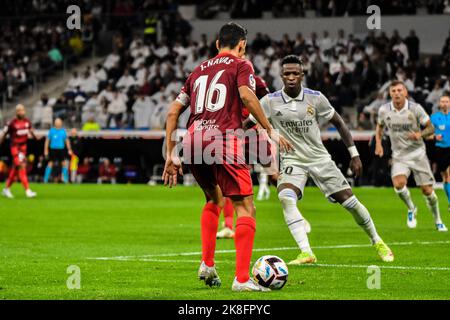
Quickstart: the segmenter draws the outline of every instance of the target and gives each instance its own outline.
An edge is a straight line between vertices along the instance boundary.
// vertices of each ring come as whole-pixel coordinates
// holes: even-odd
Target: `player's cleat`
[[[296,259],[289,262],[288,265],[295,265],[312,264],[317,262],[317,260],[316,256],[312,253],[305,252],[301,252]]]
[[[37,195],[37,193],[33,192],[33,191],[29,189],[27,190],[26,191],[26,197],[29,198],[35,198]]]
[[[381,240],[379,241],[373,245],[378,254],[380,258],[383,262],[392,262],[394,261],[394,257],[393,253],[389,247],[385,244],[383,240]]]
[[[440,232],[447,232],[448,230],[446,226],[442,223],[438,223],[440,224],[436,224],[436,230]]]
[[[239,292],[251,291],[258,292],[268,292],[272,290],[270,289],[262,286],[258,284],[252,279],[250,278],[247,282],[243,283],[238,282],[236,277],[232,285],[232,291]]]
[[[233,239],[235,236],[235,232],[231,229],[227,227],[224,227],[223,229],[218,232],[217,231],[216,238],[219,239]]]
[[[211,267],[209,267],[203,262],[202,262],[199,269],[198,274],[199,280],[201,281],[205,281],[205,284],[211,287],[220,287],[221,285],[221,281],[215,268],[215,266]]]
[[[407,226],[410,228],[416,228],[417,224],[417,207],[415,207],[414,210],[410,211],[408,211],[407,218]]]
[[[9,188],[5,188],[4,190],[3,188],[2,195],[7,198],[12,199],[14,198],[13,194],[12,194],[10,189]]]

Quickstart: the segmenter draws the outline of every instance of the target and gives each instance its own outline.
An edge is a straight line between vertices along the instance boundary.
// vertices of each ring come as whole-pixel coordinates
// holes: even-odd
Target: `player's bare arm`
[[[66,147],[70,156],[73,156],[73,153],[70,141],[69,139],[66,139]]]
[[[408,133],[408,138],[415,141],[419,140],[422,138],[426,139],[434,135],[435,129],[433,125],[430,120],[426,123],[426,124],[424,129],[421,131],[413,132],[409,134]]]
[[[0,147],[3,144],[6,139],[7,133],[8,135],[8,127],[4,127],[6,128],[1,132],[0,141]]]
[[[239,89],[239,93],[242,101],[249,111],[257,121],[267,132],[270,138],[279,144],[281,152],[289,152],[293,150],[292,144],[286,140],[283,136],[277,134],[273,129],[267,118],[264,113],[258,99],[251,89],[246,86],[240,86]]]
[[[330,121],[336,128],[340,135],[342,140],[348,149],[350,153],[351,157],[350,167],[352,171],[355,175],[357,177],[362,175],[362,164],[351,134],[350,131],[344,122],[341,116],[337,112],[336,111]]]
[[[167,117],[166,126],[166,161],[164,170],[162,178],[166,187],[167,185],[171,188],[177,184],[177,174],[183,175],[180,159],[174,155],[174,150],[177,143],[171,139],[173,134],[177,128],[178,120],[181,114],[185,111],[187,107],[182,105],[179,101],[175,101],[170,105]]]
[[[49,138],[47,137],[45,141],[44,148],[44,156],[47,158],[49,154]]]
[[[380,156],[378,157],[383,157],[384,153],[383,147],[382,144],[382,140],[384,128],[385,127],[377,123],[375,138],[376,144],[375,151],[375,155]]]

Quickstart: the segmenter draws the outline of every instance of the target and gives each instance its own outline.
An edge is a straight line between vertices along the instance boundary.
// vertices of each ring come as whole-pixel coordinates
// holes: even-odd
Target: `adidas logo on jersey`
[[[276,116],[283,116],[283,115],[279,110],[276,114]]]

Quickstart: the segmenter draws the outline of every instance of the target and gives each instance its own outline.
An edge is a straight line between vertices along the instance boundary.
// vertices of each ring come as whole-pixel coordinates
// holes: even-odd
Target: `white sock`
[[[394,188],[396,193],[397,193],[401,200],[405,203],[408,208],[408,210],[413,211],[415,207],[415,206],[411,198],[411,196],[410,192],[406,186],[402,189],[398,190]]]
[[[372,243],[373,244],[381,240],[381,239],[376,230],[375,226],[367,209],[364,205],[360,203],[358,199],[354,196],[352,196],[343,203],[342,202],[342,206],[351,213],[353,217],[356,222],[369,236]]]
[[[439,204],[438,198],[434,191],[428,196],[424,196],[426,203],[428,207],[432,213],[434,217],[436,225],[437,224],[441,224],[442,222],[440,215]]]
[[[299,247],[302,252],[312,253],[312,252],[307,235],[302,223],[304,219],[299,210],[297,206],[297,195],[295,191],[291,189],[283,189],[278,195],[280,201],[282,205],[285,220],[292,235]]]

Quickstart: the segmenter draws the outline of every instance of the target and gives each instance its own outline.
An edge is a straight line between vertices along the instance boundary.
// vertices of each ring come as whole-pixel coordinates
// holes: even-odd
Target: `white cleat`
[[[2,195],[5,197],[9,199],[13,199],[14,197],[9,188],[5,188],[4,190],[3,188]]]
[[[442,223],[438,223],[440,224],[436,224],[436,230],[440,232],[447,232],[448,230],[446,226]]]
[[[231,239],[235,237],[235,232],[231,229],[227,227],[224,227],[223,229],[218,232],[217,231],[216,238],[219,239]]]
[[[232,286],[232,291],[239,292],[268,292],[272,290],[270,289],[262,286],[258,284],[252,279],[250,278],[247,282],[243,283],[238,282],[236,277],[235,279]]]
[[[209,267],[202,261],[198,272],[198,276],[200,281],[205,281],[205,284],[211,287],[220,287],[221,285],[221,281],[215,268],[215,266],[211,267]]]
[[[415,207],[414,210],[410,211],[408,211],[407,218],[407,226],[412,229],[417,227],[417,207]]]
[[[37,193],[33,192],[33,191],[29,189],[27,190],[26,191],[26,197],[29,198],[35,198],[37,195]]]

